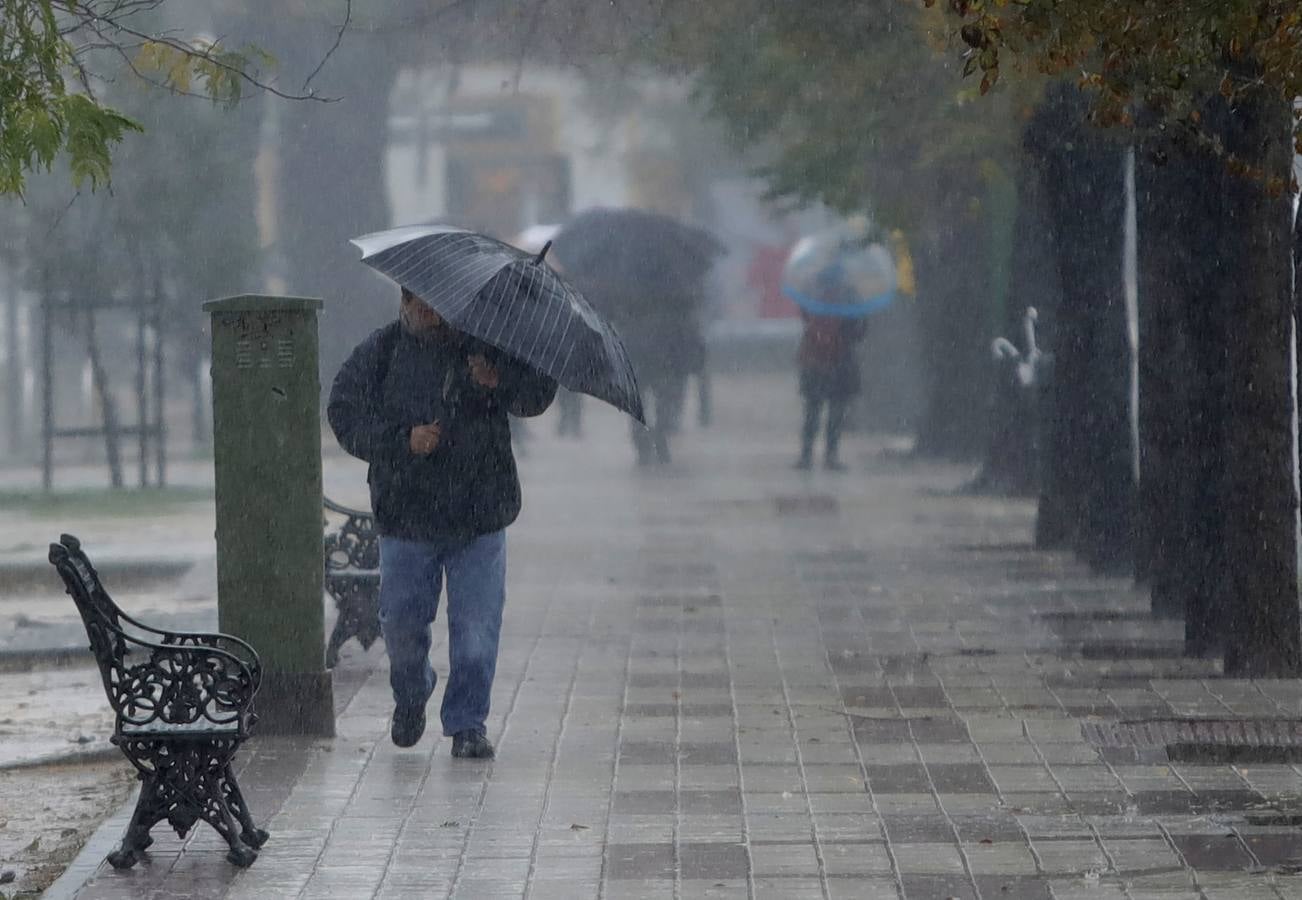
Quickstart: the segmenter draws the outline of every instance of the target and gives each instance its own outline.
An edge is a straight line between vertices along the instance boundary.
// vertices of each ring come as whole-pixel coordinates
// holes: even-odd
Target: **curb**
[[[93,664],[94,660],[88,645],[41,648],[30,650],[10,650],[0,651],[0,674],[28,672],[41,668],[59,668]]]
[[[117,588],[130,590],[143,584],[164,582],[177,579],[186,574],[199,560],[193,557],[173,557],[169,558],[127,558],[96,560],[95,566],[103,578]],[[46,558],[34,556],[0,560],[0,592],[18,592],[46,591],[63,595],[62,586]]]
[[[119,749],[109,743],[104,746],[87,749],[50,753],[9,763],[0,763],[0,773],[20,772],[25,770],[57,766],[66,766],[105,762],[126,761]]]

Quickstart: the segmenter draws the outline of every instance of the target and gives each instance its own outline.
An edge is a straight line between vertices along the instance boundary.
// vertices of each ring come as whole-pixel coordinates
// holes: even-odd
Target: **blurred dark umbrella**
[[[718,256],[725,252],[724,246],[709,232],[680,222],[665,215],[627,208],[594,208],[578,215],[557,234],[553,243],[554,254],[565,273],[583,285],[600,285],[605,289],[623,293],[652,295],[661,300],[681,299],[685,303],[694,303],[701,296],[700,283]]]
[[[453,327],[524,362],[568,388],[601,399],[641,421],[645,421],[636,377],[624,344],[611,326],[588,304],[581,294],[542,260],[548,248],[535,255],[480,234],[440,225],[408,226],[370,234],[351,240],[363,253],[362,261],[420,297]]]

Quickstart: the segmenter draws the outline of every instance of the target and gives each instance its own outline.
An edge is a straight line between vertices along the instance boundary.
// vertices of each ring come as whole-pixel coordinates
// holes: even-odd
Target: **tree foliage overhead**
[[[711,7],[691,53],[700,66],[699,95],[742,144],[767,146],[770,160],[760,169],[774,196],[805,202],[816,200],[847,211],[872,207],[881,218],[905,226],[918,210],[919,187],[930,189],[940,168],[988,175],[1009,150],[1015,132],[1013,115],[991,115],[989,108],[976,103],[945,56],[936,50],[947,46],[940,22],[916,4],[887,0],[836,0],[814,4],[795,4],[765,0],[738,0]]]
[[[129,132],[141,129],[135,120],[101,101],[107,70],[124,65],[134,76],[176,93],[195,93],[226,104],[237,102],[247,85],[273,90],[259,75],[271,59],[254,47],[231,48],[220,40],[157,28],[158,14],[166,0],[0,0],[0,56],[6,63],[0,70],[0,195],[22,194],[29,173],[50,168],[58,156],[65,152],[74,181],[96,187],[108,182],[113,150]]]
[[[1174,125],[1190,137],[1209,142],[1202,121],[1206,97],[1219,94],[1232,105],[1251,98],[1291,106],[1302,93],[1302,5],[1293,0],[1046,0],[942,0],[959,20],[958,32],[965,45],[966,72],[982,72],[984,83],[992,84],[1006,66],[1051,75],[1073,75],[1096,96],[1093,117],[1101,125],[1132,125],[1136,108],[1158,113],[1165,125]],[[1233,160],[1237,168],[1272,182],[1278,192],[1286,187],[1278,173],[1251,171],[1248,162]],[[1295,147],[1302,153],[1302,108],[1294,108]],[[938,0],[923,0],[930,7]]]

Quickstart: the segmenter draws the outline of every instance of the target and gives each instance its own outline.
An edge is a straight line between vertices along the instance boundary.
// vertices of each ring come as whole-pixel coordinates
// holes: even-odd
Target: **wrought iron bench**
[[[335,601],[338,616],[327,645],[325,663],[328,669],[336,666],[341,646],[351,638],[355,638],[367,650],[380,635],[379,604],[380,561],[378,536],[372,513],[346,507],[324,498],[326,512],[345,517],[338,529],[327,533],[324,540],[325,574],[325,588]]]
[[[137,770],[141,792],[120,847],[106,857],[119,870],[132,867],[151,843],[150,830],[164,818],[183,838],[200,819],[209,823],[229,845],[228,860],[241,868],[252,864],[269,834],[255,825],[232,770],[230,761],[256,721],[252,705],[262,677],[258,654],[246,643],[229,635],[165,631],[147,626],[130,617],[113,602],[75,536],[62,535],[59,543],[50,545],[49,556],[81,615],[116,721],[112,740]]]

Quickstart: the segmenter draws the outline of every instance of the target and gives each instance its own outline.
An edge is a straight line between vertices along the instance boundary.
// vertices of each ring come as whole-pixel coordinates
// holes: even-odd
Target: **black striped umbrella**
[[[529,254],[485,235],[440,225],[418,225],[373,233],[351,240],[363,253],[362,261],[420,297],[456,329],[493,346],[555,379],[564,387],[606,401],[644,423],[643,409],[635,373],[624,345],[617,333],[578,292],[543,261],[543,254]]]

